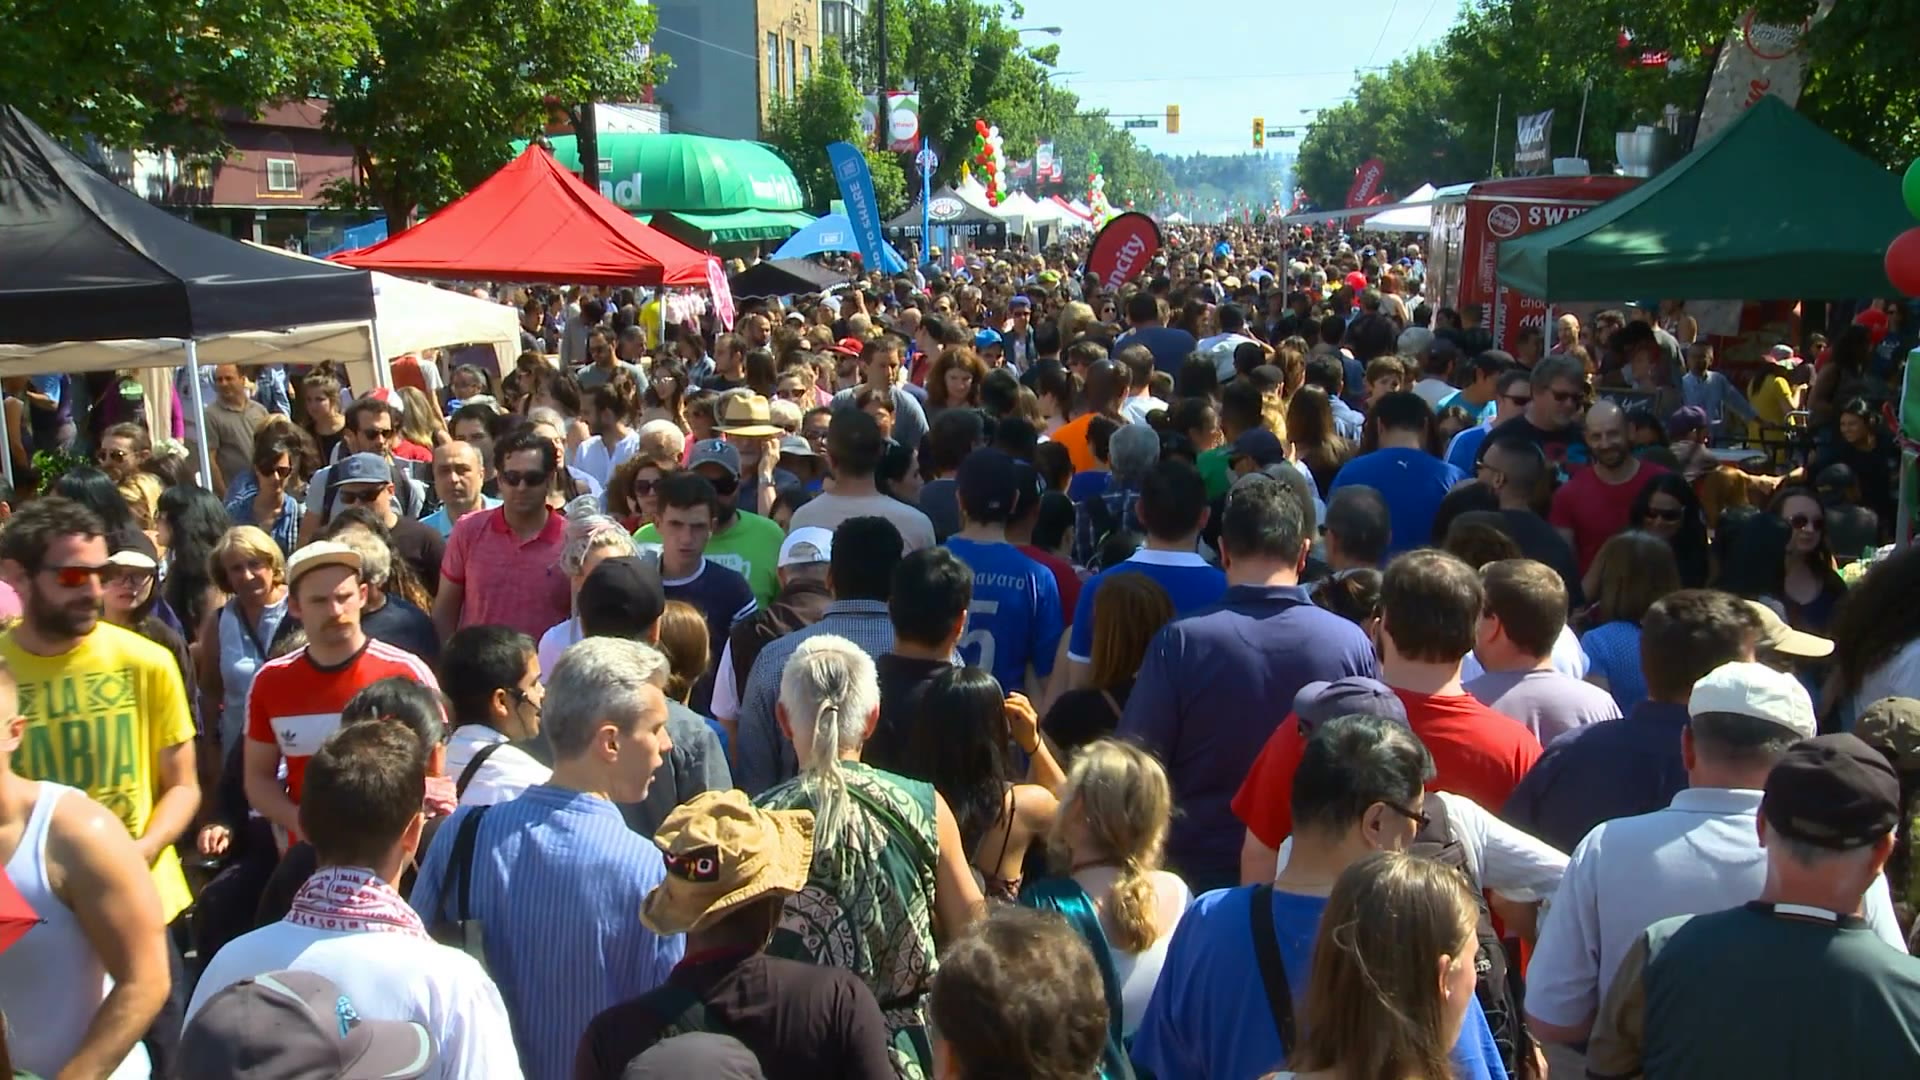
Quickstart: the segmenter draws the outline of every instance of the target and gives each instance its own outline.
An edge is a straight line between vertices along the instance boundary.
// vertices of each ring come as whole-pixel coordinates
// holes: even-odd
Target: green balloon
[[[1902,185],[1903,195],[1906,206],[1916,218],[1920,218],[1920,159],[1916,159],[1905,172]]]

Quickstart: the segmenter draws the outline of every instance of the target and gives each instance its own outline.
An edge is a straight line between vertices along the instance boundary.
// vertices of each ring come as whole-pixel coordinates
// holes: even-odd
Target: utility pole
[[[595,103],[590,98],[578,106],[575,122],[576,146],[580,167],[580,176],[590,189],[599,192],[599,159],[597,135],[597,120]]]
[[[876,24],[877,59],[876,63],[877,87],[875,126],[875,135],[878,146],[884,148],[889,145],[890,116],[887,95],[889,87],[887,71],[888,60],[887,11],[889,0],[873,0]]]

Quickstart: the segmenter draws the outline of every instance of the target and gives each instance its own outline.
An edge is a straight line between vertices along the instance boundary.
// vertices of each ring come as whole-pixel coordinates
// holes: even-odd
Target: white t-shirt
[[[581,640],[582,632],[577,619],[569,618],[548,629],[542,636],[537,646],[537,655],[540,668],[540,682],[544,687],[551,672],[566,649]]]
[[[592,437],[583,442],[576,448],[570,465],[575,470],[592,476],[603,489],[610,483],[613,471],[636,454],[640,447],[639,432],[631,430],[609,450],[603,439],[597,436]]]
[[[456,1080],[520,1080],[523,1076],[511,1034],[509,1018],[497,987],[475,960],[459,950],[400,933],[322,931],[282,920],[234,939],[215,955],[200,979],[185,1016],[189,1022],[214,994],[242,979],[280,970],[301,970],[321,975],[335,984],[363,1018],[418,1022],[435,1035],[438,1058],[427,1076]]]
[[[485,759],[460,797],[459,804],[465,806],[491,805],[515,799],[529,787],[548,782],[551,769],[517,747],[503,745]],[[449,738],[446,751],[446,774],[456,779],[462,776],[475,755],[489,745],[503,744],[509,741],[501,732],[481,724],[466,724],[456,729]]]
[[[1129,396],[1122,401],[1120,408],[1121,413],[1130,423],[1147,424],[1149,416],[1154,411],[1168,409],[1167,403],[1149,394],[1136,396]]]
[[[1454,395],[1458,390],[1443,379],[1431,377],[1422,377],[1410,389],[1437,411],[1441,403]]]
[[[728,721],[737,717],[740,709],[739,691],[731,651],[731,642],[729,639],[722,649],[719,661],[714,670],[714,683],[709,712],[715,720]]]
[[[1109,951],[1121,989],[1123,1008],[1123,1035],[1131,1036],[1139,1027],[1164,964],[1169,945],[1174,935],[1171,929],[1140,953],[1127,953],[1115,947]],[[1154,875],[1157,895],[1162,884],[1169,885],[1175,897],[1175,904],[1183,913],[1192,903],[1193,893],[1184,881],[1169,872],[1161,871]]]
[[[1892,696],[1907,697],[1920,696],[1920,639],[1915,639],[1898,650],[1884,662],[1865,675],[1854,700],[1856,715],[1881,699]]]
[[[1532,903],[1553,897],[1568,866],[1568,857],[1546,843],[1509,824],[1468,797],[1451,792],[1435,791],[1428,797],[1444,801],[1449,829],[1462,848],[1468,871],[1479,885],[1520,903]],[[1290,836],[1279,849],[1274,876],[1286,867],[1291,848]]]

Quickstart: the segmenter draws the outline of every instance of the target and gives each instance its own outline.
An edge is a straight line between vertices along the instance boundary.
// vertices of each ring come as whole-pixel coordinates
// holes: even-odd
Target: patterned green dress
[[[933,786],[852,762],[841,763],[848,790],[845,839],[831,850],[816,850],[807,887],[787,901],[783,918],[767,950],[768,954],[851,970],[867,981],[888,1023],[893,1061],[901,1077],[916,1080],[931,1076],[931,1049],[923,1004],[937,963],[932,923],[938,838]],[[815,809],[803,776],[765,791],[756,802],[766,809]]]

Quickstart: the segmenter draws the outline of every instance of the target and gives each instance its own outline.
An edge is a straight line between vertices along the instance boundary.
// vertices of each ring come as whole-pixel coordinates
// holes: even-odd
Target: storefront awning
[[[802,212],[746,209],[733,211],[703,212],[681,210],[661,211],[653,215],[653,224],[664,231],[708,245],[776,240],[782,240],[810,224],[814,218]]]

